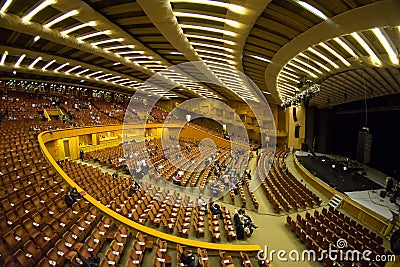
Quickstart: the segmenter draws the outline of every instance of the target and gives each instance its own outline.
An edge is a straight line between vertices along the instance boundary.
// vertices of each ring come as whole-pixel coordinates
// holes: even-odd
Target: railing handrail
[[[188,239],[171,235],[139,224],[131,220],[109,208],[105,206],[90,195],[86,193],[83,197],[102,212],[112,217],[122,223],[141,232],[143,232],[155,238],[160,238],[169,242],[175,243],[192,247],[196,247],[211,250],[221,250],[235,252],[245,251],[250,252],[257,252],[261,250],[260,245],[243,245],[223,244],[219,244],[207,242]],[[46,136],[47,141],[53,141],[48,137],[52,134],[48,131],[39,134],[38,139],[39,145],[45,157],[49,163],[60,176],[72,187],[76,187],[79,192],[85,192],[82,188],[72,180],[56,162],[48,150],[42,138]]]

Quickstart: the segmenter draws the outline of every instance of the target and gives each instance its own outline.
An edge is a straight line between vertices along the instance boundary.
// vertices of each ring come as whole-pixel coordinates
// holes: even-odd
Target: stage
[[[296,155],[299,162],[304,167],[317,178],[332,188],[342,193],[361,205],[372,210],[386,218],[391,219],[393,215],[390,210],[398,213],[400,204],[400,196],[396,203],[391,203],[388,197],[383,198],[379,195],[381,191],[385,189],[385,183],[387,175],[379,171],[362,164],[353,162],[343,157],[341,157],[317,153],[313,155],[307,152],[297,151]]]

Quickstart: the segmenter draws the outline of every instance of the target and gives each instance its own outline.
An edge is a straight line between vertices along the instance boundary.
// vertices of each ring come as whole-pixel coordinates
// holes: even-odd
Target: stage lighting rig
[[[307,87],[304,91],[297,93],[292,97],[285,100],[281,105],[281,107],[285,109],[293,105],[295,106],[299,104],[303,103],[307,106],[309,102],[313,97],[317,95],[317,94],[320,90],[320,85],[318,84],[312,84],[312,80],[305,80],[305,83]]]

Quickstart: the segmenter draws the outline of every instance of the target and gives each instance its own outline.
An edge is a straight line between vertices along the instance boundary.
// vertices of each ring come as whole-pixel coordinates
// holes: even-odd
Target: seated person
[[[66,204],[69,207],[73,207],[71,206],[75,203],[75,199],[71,196],[70,192],[67,192],[65,195],[64,199]]]
[[[211,200],[210,203],[210,209],[212,213],[212,214],[217,215],[223,214],[222,213],[220,206],[218,204],[214,203],[215,202]]]
[[[140,170],[136,169],[134,173],[132,173],[134,177],[135,178],[140,180],[144,178],[144,175]]]
[[[130,187],[129,192],[129,196],[132,197],[136,192],[137,191],[140,189],[140,185],[136,182],[138,181],[134,181],[134,182]]]
[[[99,257],[89,257],[89,259],[87,259],[84,257],[78,254],[77,254],[74,258],[72,262],[73,266],[76,267],[80,266],[87,267],[93,267],[98,266]]]
[[[177,185],[181,185],[181,178],[178,173],[177,175],[173,177],[173,183]]]
[[[182,266],[195,267],[197,266],[197,262],[196,257],[191,253],[193,252],[185,250],[181,255],[180,258],[180,262],[184,265]]]
[[[238,212],[239,216],[243,216],[244,220],[244,222],[245,226],[249,227],[250,232],[252,233],[254,229],[257,229],[258,227],[252,221],[250,217],[250,216],[245,213],[245,208],[243,205],[240,210]]]
[[[201,195],[198,200],[198,205],[201,211],[207,211],[207,204],[202,197]]]
[[[81,198],[81,194],[76,190],[78,189],[74,187],[71,192],[70,194],[71,196],[74,200],[75,201],[79,201],[77,200]]]
[[[118,179],[118,175],[117,170],[116,172],[112,174],[112,178],[117,179]]]

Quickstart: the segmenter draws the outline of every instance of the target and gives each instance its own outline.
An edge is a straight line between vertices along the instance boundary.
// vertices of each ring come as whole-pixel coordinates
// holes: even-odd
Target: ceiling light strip
[[[90,70],[91,69],[86,69],[84,70],[83,70],[75,74],[76,75],[78,76]]]
[[[104,74],[97,77],[95,77],[93,78],[97,80],[111,75],[113,74]]]
[[[142,54],[145,52],[143,51],[124,51],[122,52],[117,52],[114,54],[119,55],[135,54]]]
[[[312,72],[292,62],[289,62],[288,64],[306,73],[310,74],[313,78],[316,78],[319,77]]]
[[[184,24],[180,24],[181,28],[201,30],[210,32],[219,33],[225,35],[231,36],[233,37],[237,37],[237,33],[230,31],[218,28],[205,26],[196,25]]]
[[[290,80],[296,83],[299,83],[299,80],[295,79],[294,78],[284,74],[280,74],[279,77]]]
[[[330,68],[327,67],[323,64],[318,61],[313,59],[305,54],[301,52],[300,54],[299,52],[299,56],[301,56],[315,63],[316,64],[320,67],[324,69],[328,72],[330,72]],[[294,71],[292,69],[288,68],[287,69]]]
[[[56,2],[56,0],[45,0],[37,6],[21,19],[24,21],[29,21],[39,12],[48,6]]]
[[[333,49],[326,44],[322,42],[321,41],[320,46],[321,46],[328,51],[333,55],[339,59],[344,65],[349,66],[351,65],[347,60]]]
[[[305,1],[297,0],[292,0],[313,14],[319,17],[324,20],[330,19],[323,13],[323,12],[306,2]]]
[[[90,22],[78,25],[70,28],[61,32],[61,34],[67,35],[75,31],[85,27],[93,27],[97,25],[98,24],[94,21],[90,21]]]
[[[6,12],[13,1],[14,0],[6,0],[6,1],[2,7],[1,7],[0,11],[1,13],[5,13]]]
[[[381,61],[380,60],[374,52],[368,45],[364,40],[357,32],[352,32],[351,35],[363,48],[371,57],[372,63],[376,65],[381,65]]]
[[[69,65],[68,61],[67,63],[61,65],[55,69],[54,68],[54,72],[57,72],[64,67]]]
[[[37,57],[29,66],[28,68],[31,69],[33,69],[36,64],[43,58],[41,57]]]
[[[49,28],[58,23],[68,18],[76,15],[80,13],[79,12],[78,10],[73,10],[60,16],[52,20],[44,25],[42,26],[48,28]]]
[[[110,80],[119,78],[122,76],[113,76],[115,77],[106,78],[108,79],[103,79],[103,81],[110,81]]]
[[[313,53],[326,61],[330,64],[335,68],[338,69],[339,67],[339,66],[327,57],[313,48],[311,47],[310,47],[307,49]]]
[[[320,74],[322,74],[322,72],[318,69],[311,65],[297,58],[295,58],[291,59],[309,68],[310,69],[311,69]]]
[[[95,42],[91,43],[91,45],[96,46],[103,44],[115,42],[120,42],[124,41],[124,38],[112,38],[114,39],[109,39]]]
[[[235,52],[233,50],[233,49],[221,46],[213,45],[205,43],[193,42],[191,42],[191,45],[198,46],[202,46],[206,47],[220,50],[224,50],[231,53]]]
[[[66,71],[65,73],[67,73],[67,74],[81,67],[79,64],[78,66],[76,66]]]
[[[55,60],[53,60],[49,62],[41,69],[44,71],[51,65],[55,62],[57,61]]]
[[[121,49],[128,48],[133,49],[134,47],[134,45],[121,45],[119,46],[115,46],[104,48],[103,49],[107,51],[112,50]]]
[[[111,33],[110,29],[105,31],[101,31],[88,34],[77,38],[80,41],[82,41],[86,39],[101,35],[107,35]]]
[[[4,51],[4,52],[0,61],[0,65],[4,65],[5,63],[6,58],[8,54],[8,51]]]
[[[204,5],[220,7],[224,8],[236,13],[241,14],[242,14],[248,10],[245,7],[227,2],[223,2],[210,0],[170,0],[171,3],[181,3],[200,4],[204,4]]]
[[[390,61],[394,64],[397,65],[399,64],[399,60],[398,56],[395,51],[389,43],[387,39],[379,28],[374,28],[372,31],[378,39],[388,54],[389,56]]]
[[[94,75],[96,75],[101,73],[104,71],[98,71],[94,72],[88,75],[86,75],[86,78],[88,78]]]
[[[195,34],[186,34],[186,37],[190,38],[194,38],[198,39],[207,40],[218,42],[220,42],[224,43],[228,45],[234,45],[237,43],[235,42],[230,40],[219,38],[207,36]]]
[[[207,20],[215,21],[219,22],[224,23],[233,27],[239,27],[242,25],[239,22],[221,17],[207,15],[194,13],[184,12],[173,12],[174,16],[179,17],[185,17],[202,19]]]
[[[124,79],[120,79],[113,81],[111,82],[113,83],[117,83],[123,81],[130,80],[127,78],[122,78]]]
[[[255,59],[263,61],[269,63],[272,61],[270,60],[260,56],[254,55],[250,55],[250,57],[255,58]]]
[[[202,53],[206,53],[218,55],[231,58],[234,58],[234,56],[229,54],[218,52],[207,50],[200,49],[196,49],[196,52]]]
[[[14,66],[14,67],[18,68],[20,65],[23,59],[25,58],[26,54],[22,54],[18,59]]]
[[[282,73],[283,73],[292,77],[296,79],[300,79],[298,78],[300,77],[290,72],[286,71],[282,69],[281,72]]]
[[[338,37],[334,38],[334,40],[344,49],[352,56],[355,57],[357,57],[356,53],[343,41]]]

